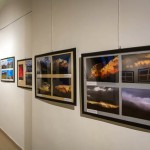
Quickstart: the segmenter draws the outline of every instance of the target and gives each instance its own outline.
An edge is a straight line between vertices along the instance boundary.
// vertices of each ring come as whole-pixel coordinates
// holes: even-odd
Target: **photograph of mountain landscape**
[[[53,95],[56,96],[66,98],[71,98],[71,91],[72,93],[71,88],[71,79],[69,78],[54,78],[53,81]]]
[[[132,117],[146,120],[150,120],[150,90],[148,89],[138,89],[126,88],[122,88],[122,115]]]
[[[129,83],[150,83],[150,53],[142,53],[144,54],[139,53],[141,54],[137,54],[123,55],[122,58],[122,82]]]
[[[38,94],[51,95],[51,78],[39,78],[37,82],[38,84],[37,88],[38,92]]]
[[[64,54],[52,56],[53,62],[53,74],[71,74],[71,53],[67,53],[65,54]]]
[[[14,73],[13,75],[13,70],[2,70],[2,79],[13,79]]]
[[[101,111],[115,114],[119,114],[119,88],[111,87],[107,87],[91,86],[87,86],[87,109],[91,109]]]
[[[2,74],[1,79],[7,79],[7,70],[2,70]]]
[[[44,57],[39,57],[36,59],[37,67],[37,74],[50,74],[51,72],[51,61],[49,56],[42,56]]]
[[[12,57],[13,58],[9,57],[11,58],[2,59],[1,62],[2,69],[13,68],[14,62],[14,58]]]
[[[118,62],[119,64],[118,56],[106,56],[104,57],[87,58],[86,61],[86,67],[87,77],[87,81],[91,81],[104,82],[119,82],[119,73]]]

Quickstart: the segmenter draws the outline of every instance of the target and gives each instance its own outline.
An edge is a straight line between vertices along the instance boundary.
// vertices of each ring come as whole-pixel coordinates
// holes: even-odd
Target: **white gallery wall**
[[[0,82],[0,128],[7,134],[22,148],[27,150],[31,150],[31,128],[32,106],[32,90],[26,90],[17,87],[17,60],[32,57],[31,44],[32,37],[31,36],[31,25],[32,21],[31,4],[30,0],[8,0],[3,3],[3,6],[0,10],[0,59],[4,58],[9,57],[15,56],[15,68],[16,74],[15,79],[15,83]],[[28,13],[28,15],[24,15]],[[16,19],[21,18],[18,20]]]
[[[24,150],[130,150],[150,150],[150,134],[148,131],[108,121],[102,119],[98,119],[88,116],[83,116],[81,112],[81,98],[80,65],[80,58],[82,53],[99,51],[113,49],[117,49],[120,45],[122,48],[127,47],[150,45],[150,36],[149,32],[150,21],[149,17],[150,11],[149,7],[150,5],[150,0],[6,0],[0,12],[0,59],[14,55],[16,60],[30,57],[34,58],[35,55],[63,49],[66,49],[76,47],[77,51],[77,72],[77,106],[73,107],[68,105],[45,101],[35,98],[34,81],[33,82],[33,91],[25,90],[17,87],[17,82],[13,83],[8,83],[0,82],[0,127]],[[9,24],[14,21],[14,23]]]
[[[82,115],[80,108],[81,98],[80,96],[81,84],[79,76],[80,60],[81,53],[115,49],[119,47],[127,47],[149,45],[150,40],[149,27],[150,22],[149,17],[150,11],[149,7],[150,5],[150,1],[146,0],[68,0],[33,0],[33,52],[33,57],[37,54],[47,53],[52,51],[77,47],[77,106],[72,108],[68,106],[51,102],[46,102],[34,98],[34,91],[33,89],[32,112],[33,113],[32,120],[32,150],[101,150],[142,150],[140,149],[149,150],[150,148],[150,136],[149,132],[144,131],[128,127],[115,123]]]

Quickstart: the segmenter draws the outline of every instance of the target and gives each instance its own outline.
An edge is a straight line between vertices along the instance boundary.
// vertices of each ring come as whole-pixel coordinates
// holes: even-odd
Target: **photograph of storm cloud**
[[[145,53],[141,54],[137,54],[123,55],[122,58],[122,82],[129,83],[133,82],[136,83],[150,83],[150,53]]]
[[[87,108],[90,109],[106,112],[115,114],[119,114],[119,88],[109,87],[90,86],[87,86]]]
[[[69,54],[65,54],[57,55],[52,57],[53,61],[53,74],[71,74],[71,53],[67,53]]]
[[[86,60],[87,81],[91,81],[108,82],[118,82],[119,80],[119,75],[118,60],[119,62],[118,56],[108,56],[104,57],[88,58]]]
[[[150,90],[146,89],[137,89],[127,88],[123,88],[122,91],[122,115],[127,116],[128,116],[132,117],[146,120],[150,120]]]

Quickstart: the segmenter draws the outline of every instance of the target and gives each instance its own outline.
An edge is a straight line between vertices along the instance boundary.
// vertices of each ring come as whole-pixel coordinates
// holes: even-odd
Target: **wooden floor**
[[[22,150],[14,144],[1,130],[0,128],[0,150]]]

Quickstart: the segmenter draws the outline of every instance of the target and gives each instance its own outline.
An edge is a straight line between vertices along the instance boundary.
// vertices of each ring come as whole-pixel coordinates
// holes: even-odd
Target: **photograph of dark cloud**
[[[53,61],[53,74],[71,74],[71,54],[69,53],[70,54],[65,54],[57,55],[52,57]]]
[[[123,88],[122,91],[122,115],[126,116],[135,117],[133,118],[138,118],[146,120],[150,120],[150,90],[146,89],[137,89],[127,88]]]
[[[119,114],[119,88],[106,87],[92,86],[87,86],[87,108],[90,109],[106,112],[107,112],[115,114]]]
[[[122,58],[122,82],[129,83],[133,82],[136,83],[150,83],[150,53],[142,53],[144,54],[139,54],[123,55]]]
[[[108,56],[104,57],[88,58],[86,60],[87,81],[91,81],[108,82],[117,82],[119,81],[119,77],[118,62],[118,56]]]

